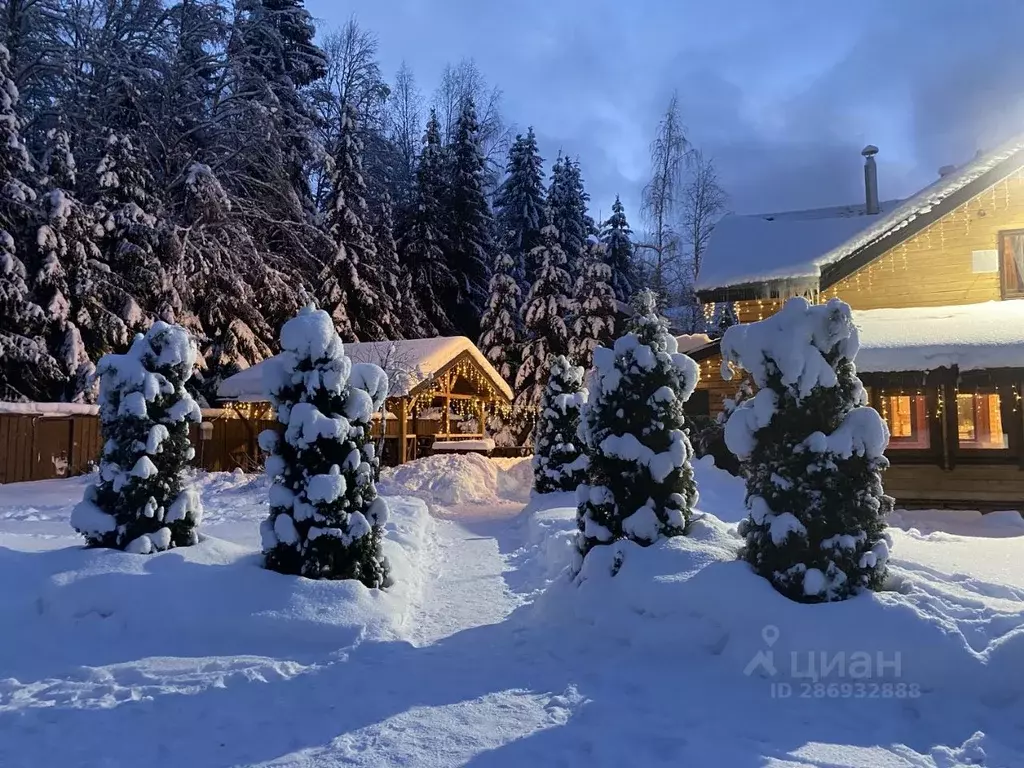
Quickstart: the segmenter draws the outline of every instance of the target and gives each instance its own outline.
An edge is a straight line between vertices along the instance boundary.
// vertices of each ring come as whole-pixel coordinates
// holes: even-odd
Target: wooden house
[[[488,451],[495,446],[485,430],[488,417],[496,411],[507,412],[512,402],[512,390],[477,347],[466,337],[440,337],[438,338],[345,344],[345,353],[355,363],[371,363],[381,366],[389,376],[390,387],[384,414],[375,420],[374,434],[383,440],[384,462],[402,463],[428,452],[445,450]],[[218,389],[218,396],[226,404],[251,417],[272,418],[262,379],[265,362],[253,366],[223,381]]]
[[[801,295],[817,303],[837,296],[852,305],[862,347],[855,362],[873,404],[886,420],[892,436],[887,454],[892,465],[885,477],[886,489],[903,506],[1024,509],[1024,417],[1020,403],[1024,379],[1024,266],[1024,137],[1020,137],[957,168],[943,167],[937,181],[906,200],[878,202],[874,147],[865,148],[865,203],[852,206],[761,215],[724,217],[711,237],[697,289],[702,303],[732,302],[741,322],[755,321],[774,313],[789,296]],[[718,343],[713,342],[689,351],[702,367],[697,402],[711,415],[720,411],[723,398],[736,393],[737,381],[723,381]]]

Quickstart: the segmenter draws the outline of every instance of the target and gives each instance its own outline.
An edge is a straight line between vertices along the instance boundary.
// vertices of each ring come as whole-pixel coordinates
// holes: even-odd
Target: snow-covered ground
[[[199,546],[150,556],[83,550],[67,521],[88,480],[83,478],[0,487],[0,766],[375,766],[473,766],[477,768],[646,766],[892,768],[1024,765],[1024,521],[1015,514],[896,513],[890,590],[839,604],[808,606],[788,602],[736,560],[735,522],[742,515],[743,485],[703,460],[696,465],[702,503],[691,535],[642,549],[625,545],[621,572],[611,579],[600,556],[588,558],[581,585],[564,576],[575,519],[571,493],[529,500],[529,464],[470,456],[437,456],[386,472],[380,486],[393,505],[386,549],[399,583],[384,594],[349,583],[312,582],[270,573],[258,568],[258,522],[266,513],[264,480],[237,474],[202,474],[205,538]]]

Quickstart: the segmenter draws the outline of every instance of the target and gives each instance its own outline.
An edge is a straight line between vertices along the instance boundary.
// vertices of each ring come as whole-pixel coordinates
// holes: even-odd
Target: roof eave
[[[819,281],[819,290],[824,290],[863,268],[886,252],[916,235],[954,209],[974,198],[983,191],[1024,167],[1024,151],[1018,151],[962,187],[933,205],[927,213],[919,213],[905,225],[895,229],[890,229],[846,256],[830,264],[822,265]],[[778,298],[779,289],[787,280],[802,279],[806,276],[795,275],[788,277],[762,281],[738,283],[734,285],[696,291],[698,298],[705,303]]]
[[[1016,153],[933,205],[928,212],[918,214],[904,226],[894,231],[890,230],[841,259],[831,264],[822,266],[820,284],[822,291],[863,268],[886,252],[915,236],[953,210],[969,201],[985,190],[1001,181],[1024,166],[1024,151]]]

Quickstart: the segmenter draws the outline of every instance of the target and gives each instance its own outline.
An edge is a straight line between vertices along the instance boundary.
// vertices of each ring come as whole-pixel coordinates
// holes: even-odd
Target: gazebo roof
[[[511,400],[513,395],[510,387],[477,347],[465,336],[355,343],[345,344],[345,353],[355,363],[372,363],[380,366],[388,373],[390,381],[389,398],[414,395],[428,385],[438,373],[457,358],[465,354],[469,356],[507,399]],[[243,402],[265,401],[267,397],[263,384],[263,369],[268,361],[262,361],[224,380],[218,387],[217,396],[222,399]]]

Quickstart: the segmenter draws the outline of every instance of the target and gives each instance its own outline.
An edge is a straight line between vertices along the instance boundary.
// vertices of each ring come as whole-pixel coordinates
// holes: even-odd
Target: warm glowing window
[[[1003,293],[1004,297],[1024,297],[1024,231],[1002,233],[1000,242],[1001,258],[1001,276]]]
[[[957,397],[957,418],[959,445],[961,449],[974,450],[999,450],[1009,448],[1008,437],[1003,428],[1000,395],[993,393],[979,393],[967,394],[959,393]]]
[[[926,397],[922,394],[911,394],[888,391],[880,394],[881,413],[889,428],[890,434],[889,449],[928,449],[930,445],[930,436]]]

